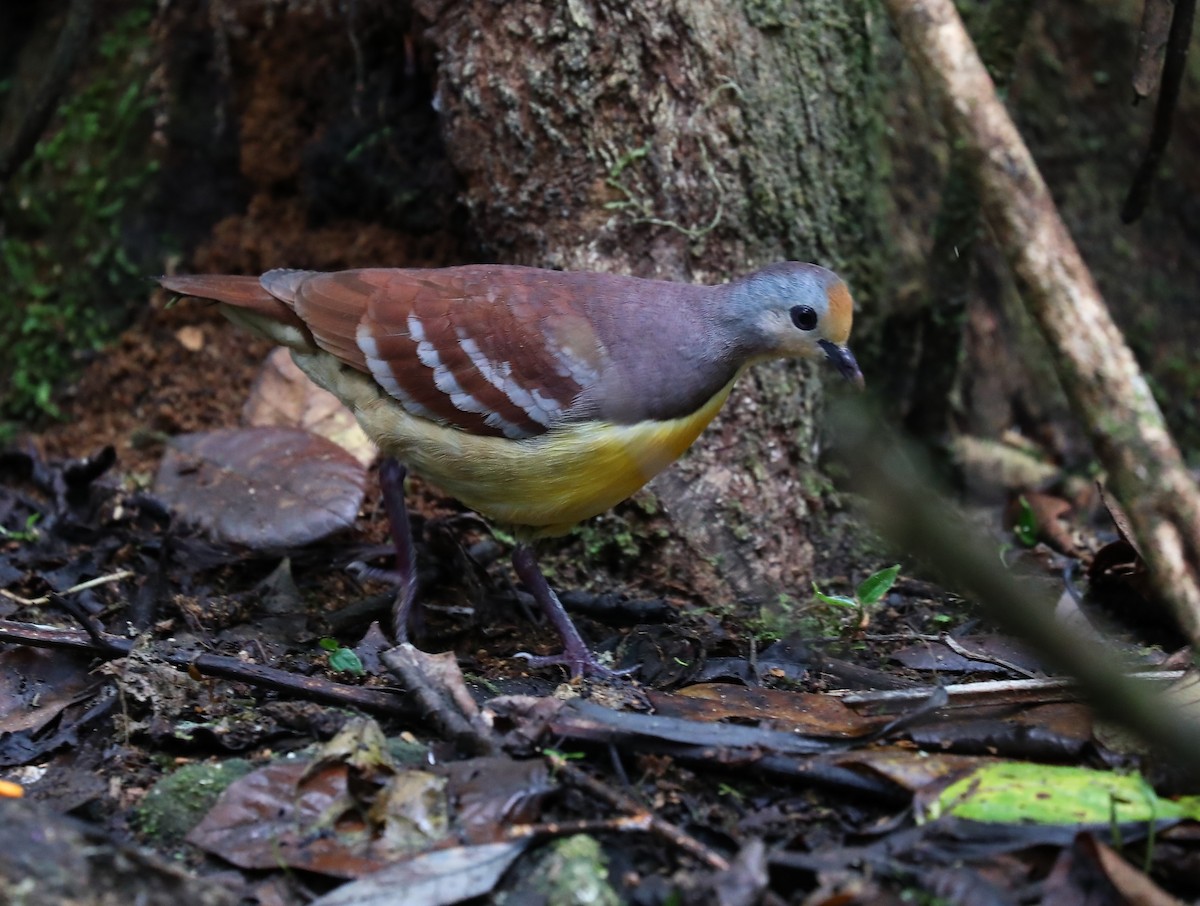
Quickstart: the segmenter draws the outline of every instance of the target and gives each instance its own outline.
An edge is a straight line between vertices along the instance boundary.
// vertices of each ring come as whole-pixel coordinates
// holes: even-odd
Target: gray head
[[[848,379],[861,387],[863,379],[854,356],[846,345],[850,335],[853,316],[853,302],[846,284],[833,272],[817,265],[799,262],[782,262],[752,273],[730,284],[730,313],[736,319],[739,336],[748,337],[750,357],[758,359],[788,357],[825,357]]]

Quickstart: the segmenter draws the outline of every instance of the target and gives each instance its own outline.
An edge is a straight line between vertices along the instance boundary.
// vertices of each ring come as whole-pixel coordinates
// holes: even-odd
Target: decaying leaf
[[[362,430],[354,416],[332,393],[317,386],[296,365],[287,349],[279,346],[265,359],[244,406],[242,416],[244,424],[252,426],[276,426],[301,428],[332,441],[349,452],[365,466],[370,466],[379,451]]]
[[[388,741],[373,720],[354,720],[310,758],[275,762],[234,781],[186,839],[243,869],[269,869],[283,865],[342,878],[360,877],[397,861],[420,857],[430,849],[443,849],[453,840],[487,843],[504,838],[511,823],[535,821],[541,810],[541,801],[553,788],[542,760],[517,761],[502,755],[407,770],[391,756]]]
[[[154,491],[186,520],[201,527],[219,539],[261,550],[275,550],[310,543],[352,526],[365,493],[365,468],[352,456],[332,442],[300,429],[264,427],[220,430],[174,437],[160,466]]]

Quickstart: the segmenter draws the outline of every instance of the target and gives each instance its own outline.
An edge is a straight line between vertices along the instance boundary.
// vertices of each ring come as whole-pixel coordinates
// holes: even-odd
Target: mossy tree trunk
[[[867,0],[736,2],[729,0],[569,0],[557,4],[529,0],[416,0],[439,58],[436,97],[449,154],[461,177],[473,226],[489,255],[499,261],[713,282],[781,258],[813,260],[839,269],[868,307],[879,276],[880,216],[873,194],[880,162]],[[812,572],[815,481],[820,393],[813,366],[762,366],[738,387],[720,418],[683,461],[651,485],[682,544],[674,553],[692,588],[723,589],[742,599],[766,601],[806,587]]]

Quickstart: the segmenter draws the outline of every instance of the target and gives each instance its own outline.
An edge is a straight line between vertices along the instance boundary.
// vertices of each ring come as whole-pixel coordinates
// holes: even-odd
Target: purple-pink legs
[[[536,656],[521,654],[534,666],[561,665],[567,667],[573,677],[588,676],[611,678],[615,672],[600,664],[586,644],[555,593],[550,587],[538,566],[533,549],[528,544],[518,543],[513,552],[512,562],[518,577],[541,608],[563,641],[564,653],[554,656]],[[408,641],[410,622],[417,590],[417,575],[414,546],[404,496],[405,466],[390,456],[381,462],[379,472],[385,509],[389,520],[396,554],[395,566],[390,576],[399,588],[393,610],[393,634],[398,643]]]
[[[389,457],[382,460],[379,470],[379,476],[385,509],[389,522],[395,550],[394,580],[397,586],[397,595],[393,608],[393,634],[398,644],[408,641],[409,626],[417,589],[417,576],[415,552],[404,496],[404,482],[407,470],[398,460]]]
[[[538,565],[532,547],[524,543],[518,543],[512,554],[512,563],[516,574],[539,605],[563,641],[564,649],[561,655],[538,656],[522,653],[517,656],[525,658],[533,666],[561,665],[567,667],[572,677],[589,676],[611,679],[616,676],[616,672],[600,663],[585,642],[557,596],[548,583]]]

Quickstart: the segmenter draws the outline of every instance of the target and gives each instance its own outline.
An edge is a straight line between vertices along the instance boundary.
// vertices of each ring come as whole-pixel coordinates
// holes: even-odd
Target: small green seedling
[[[1017,539],[1024,547],[1031,548],[1035,546],[1038,539],[1037,521],[1033,509],[1026,498],[1022,495],[1018,500],[1019,509],[1016,521],[1013,527],[1013,532]]]
[[[739,802],[743,801],[744,797],[742,793],[732,786],[726,783],[720,783],[718,786],[718,795],[723,797],[727,796]]]
[[[894,584],[900,571],[900,565],[896,564],[875,573],[863,580],[856,588],[854,597],[828,595],[822,592],[814,580],[813,585],[814,593],[817,599],[827,604],[855,609],[859,615],[858,625],[860,629],[865,629],[869,624],[869,616],[868,609],[879,602],[884,597]]]
[[[355,675],[365,675],[366,671],[358,655],[351,649],[341,646],[334,638],[321,638],[318,645],[326,651],[330,668],[336,671],[349,673]]]
[[[7,539],[19,542],[33,542],[37,540],[39,536],[39,532],[36,526],[41,514],[37,513],[32,513],[26,518],[23,529],[17,530],[9,530],[0,525],[0,539]]]
[[[584,759],[584,753],[576,751],[570,752],[565,752],[561,750],[550,748],[542,748],[541,753],[548,763],[552,773],[556,773],[564,769],[570,761],[576,761]]]

